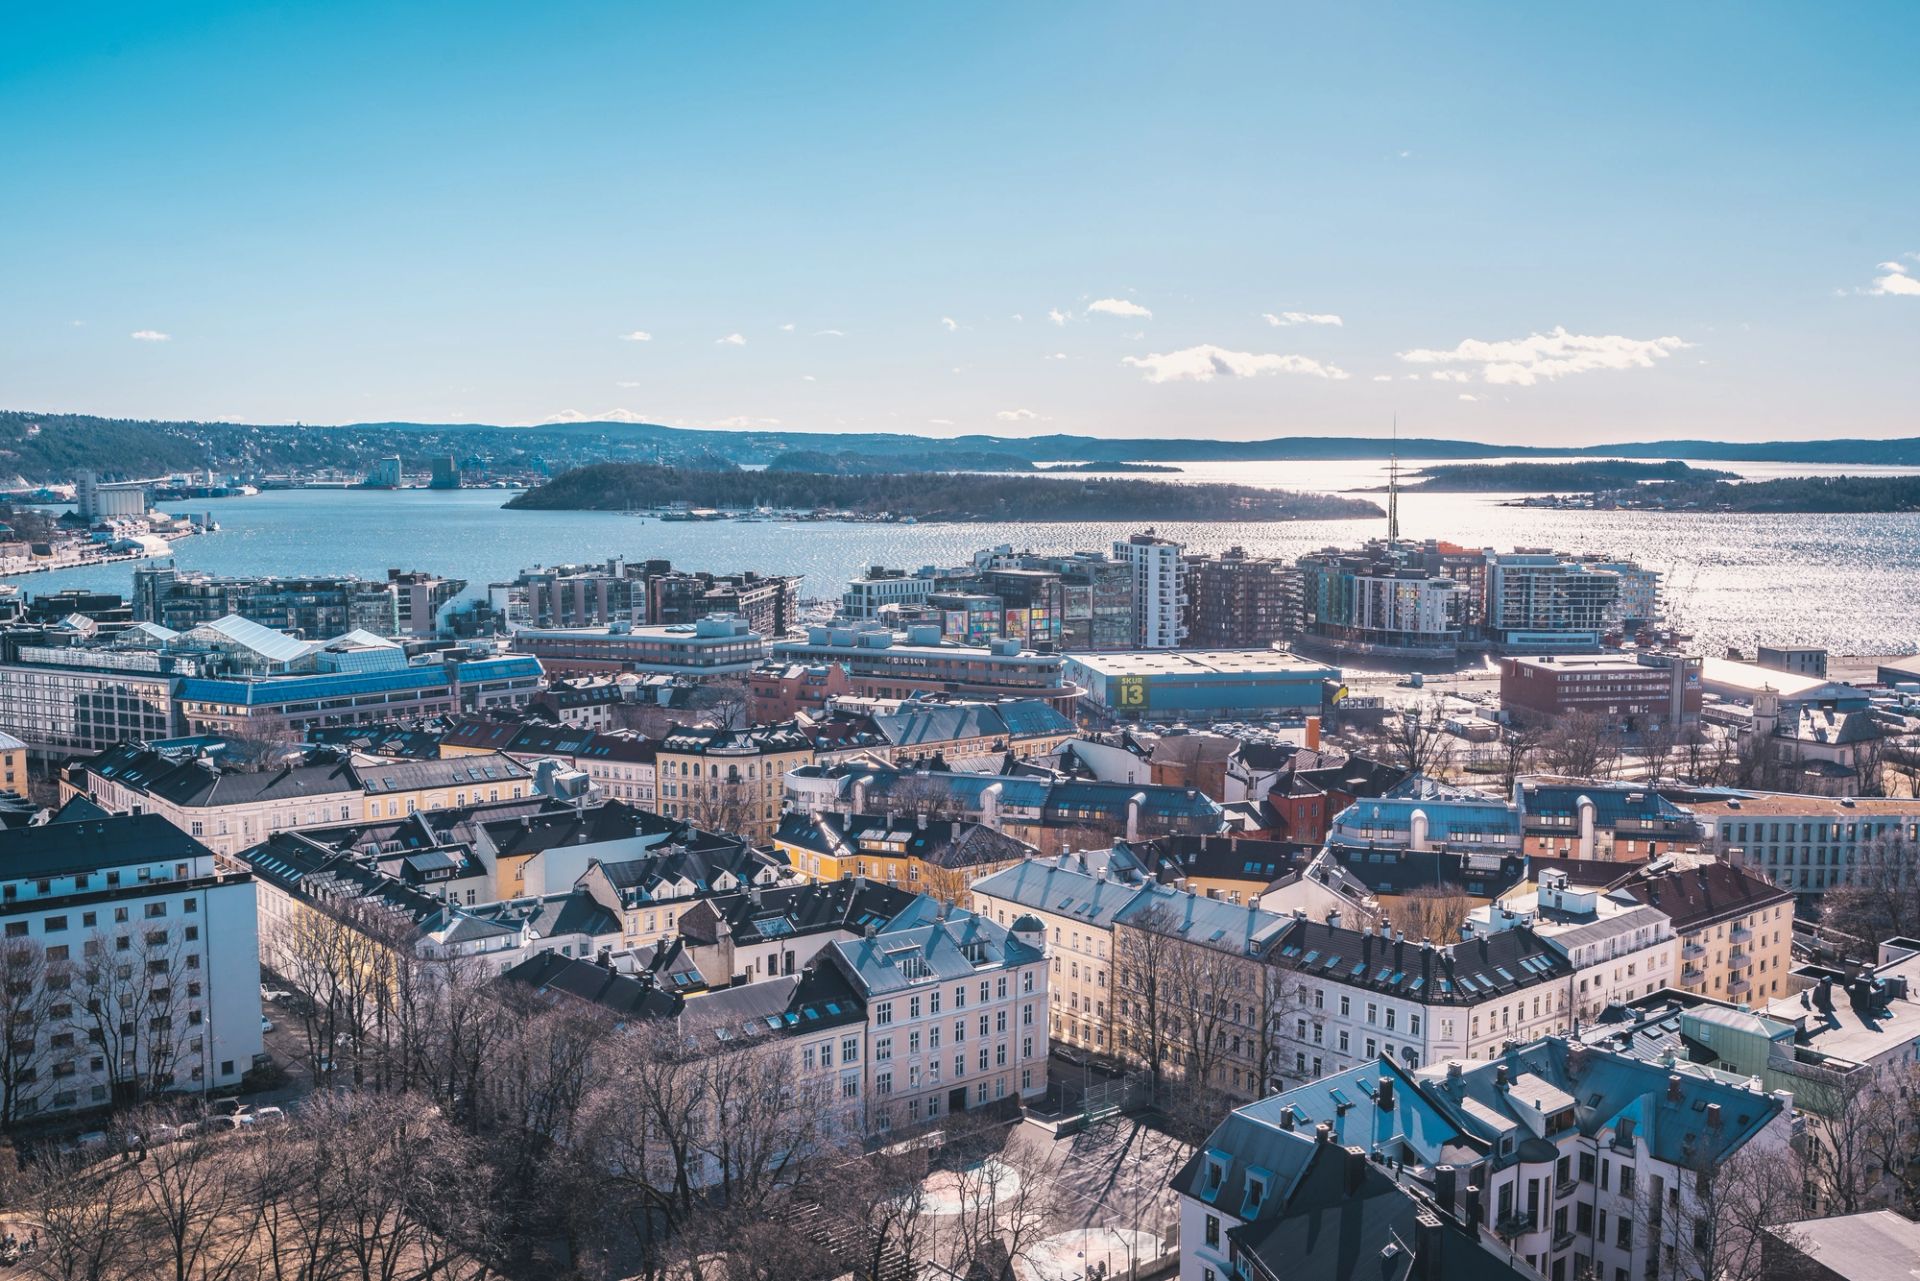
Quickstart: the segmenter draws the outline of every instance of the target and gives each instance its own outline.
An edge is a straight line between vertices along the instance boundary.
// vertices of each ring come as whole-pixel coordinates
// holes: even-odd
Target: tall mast
[[[1400,537],[1397,503],[1398,496],[1397,439],[1397,413],[1393,421],[1393,437],[1394,447],[1390,453],[1389,488],[1387,514],[1389,543],[1398,542]]]

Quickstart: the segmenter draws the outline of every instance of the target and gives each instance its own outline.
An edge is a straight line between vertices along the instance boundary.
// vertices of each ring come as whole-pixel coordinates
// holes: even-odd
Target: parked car
[[[275,1106],[265,1106],[241,1115],[238,1119],[242,1127],[264,1127],[284,1123],[287,1119],[286,1114],[282,1108]]]
[[[263,1034],[273,1031],[275,1026],[270,1018],[263,1016],[261,1019],[261,1030]]]

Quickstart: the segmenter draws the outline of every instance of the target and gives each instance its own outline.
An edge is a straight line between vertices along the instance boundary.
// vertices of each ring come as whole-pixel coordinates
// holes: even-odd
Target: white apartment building
[[[1133,576],[1135,643],[1141,649],[1177,648],[1187,633],[1184,624],[1186,565],[1182,557],[1183,545],[1155,535],[1150,531],[1113,542],[1113,558],[1130,565]]]
[[[1475,934],[1489,934],[1524,926],[1573,965],[1573,1002],[1575,1015],[1589,1021],[1610,1004],[1630,1002],[1661,988],[1680,985],[1679,961],[1681,943],[1669,914],[1626,895],[1609,895],[1597,887],[1572,887],[1564,870],[1541,871],[1536,891],[1516,894],[1474,910],[1467,919]]]
[[[13,1118],[105,1106],[150,1093],[199,1092],[236,1086],[262,1050],[255,889],[251,876],[217,871],[214,852],[156,814],[104,816],[82,803],[44,826],[0,830],[0,930],[39,990],[13,996],[30,1015],[29,1026],[12,1030],[12,1054],[25,1056]]]
[[[1279,985],[1283,1010],[1276,1022],[1276,1068],[1287,1080],[1308,1081],[1383,1057],[1412,1072],[1442,1060],[1489,1060],[1510,1040],[1529,1040],[1569,1028],[1573,1011],[1573,965],[1530,929],[1518,927],[1444,946],[1393,936],[1385,926],[1371,932],[1297,917],[1269,954],[1269,962],[1292,972]]]
[[[1048,980],[1044,939],[1037,921],[1025,919],[1009,930],[979,914],[958,912],[930,922],[872,930],[860,939],[836,942],[822,954],[867,1005],[866,1095],[869,1133],[913,1126],[1014,1096],[1037,1097],[1047,1090]]]

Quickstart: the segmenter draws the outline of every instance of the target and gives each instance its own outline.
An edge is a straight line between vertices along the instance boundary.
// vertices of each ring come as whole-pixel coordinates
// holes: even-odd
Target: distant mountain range
[[[411,467],[430,456],[451,454],[468,466],[487,464],[500,469],[546,468],[555,471],[602,461],[662,462],[688,466],[774,465],[786,454],[899,461],[894,470],[969,469],[989,460],[1008,466],[1053,462],[1271,461],[1387,458],[1466,459],[1577,456],[1795,463],[1920,465],[1920,437],[1879,440],[1807,440],[1748,443],[1678,440],[1574,448],[1497,445],[1450,439],[1287,436],[1247,442],[1171,437],[1120,439],[1078,435],[925,437],[905,434],[691,429],[644,423],[588,422],[521,427],[383,422],[331,426],[152,421],[0,410],[0,475],[36,484],[70,480],[78,467],[94,467],[109,477],[140,477],[196,469],[256,474],[325,467],[364,468],[378,457],[400,454]]]

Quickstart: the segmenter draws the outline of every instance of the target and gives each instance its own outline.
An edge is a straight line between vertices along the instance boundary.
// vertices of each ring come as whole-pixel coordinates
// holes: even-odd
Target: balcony
[[[1734,944],[1744,944],[1753,940],[1754,936],[1752,929],[1745,925],[1735,925],[1729,933],[1729,941]]]
[[[1731,995],[1739,995],[1751,990],[1753,983],[1747,978],[1739,975],[1735,975],[1729,978],[1728,990]]]
[[[1744,968],[1752,963],[1752,954],[1743,947],[1736,946],[1729,949],[1727,960],[1730,966],[1736,968]]]
[[[1695,942],[1688,942],[1683,945],[1681,952],[1683,959],[1690,960],[1697,960],[1705,957],[1707,950],[1702,944]]]
[[[1579,1184],[1576,1179],[1568,1178],[1555,1181],[1555,1199],[1564,1199],[1573,1195],[1578,1191]]]
[[[1494,1226],[1495,1233],[1503,1238],[1510,1240],[1535,1230],[1534,1219],[1524,1210],[1514,1210],[1498,1218]]]
[[[1680,979],[1684,985],[1692,985],[1702,983],[1705,976],[1703,970],[1695,966],[1688,965],[1683,967],[1680,973]]]

